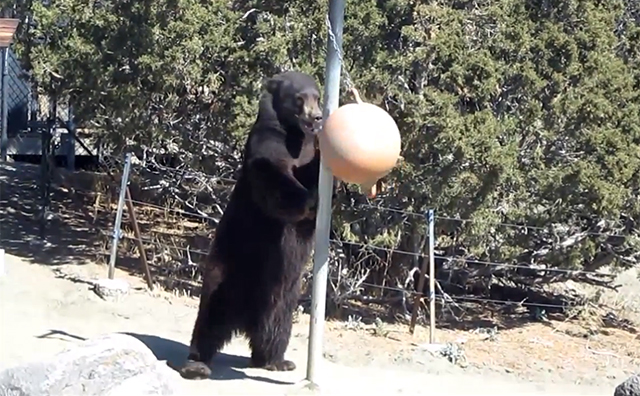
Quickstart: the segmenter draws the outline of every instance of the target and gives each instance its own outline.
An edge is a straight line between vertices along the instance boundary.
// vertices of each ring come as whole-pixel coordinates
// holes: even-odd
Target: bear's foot
[[[283,360],[278,362],[265,364],[258,364],[252,361],[252,366],[256,368],[261,368],[270,371],[292,371],[296,369],[296,366],[294,362],[287,360]]]
[[[181,376],[186,379],[207,379],[211,376],[212,372],[208,365],[202,362],[192,360],[188,360],[184,366],[179,371]]]

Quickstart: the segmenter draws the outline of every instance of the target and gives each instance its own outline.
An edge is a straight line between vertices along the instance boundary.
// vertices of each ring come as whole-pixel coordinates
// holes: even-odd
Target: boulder
[[[0,373],[0,396],[69,396],[92,395],[98,396],[135,395],[172,395],[177,394],[176,373],[160,362],[146,345],[134,337],[123,334],[111,334],[85,341],[54,356],[46,361],[34,362],[6,369]]]
[[[103,299],[107,301],[119,301],[128,294],[130,289],[130,285],[126,281],[119,279],[110,279],[106,278],[96,281],[93,285],[93,289],[96,294]]]
[[[622,383],[615,388],[614,396],[640,396],[640,373],[632,376]]]
[[[0,276],[4,276],[5,274],[5,253],[4,249],[0,249]]]

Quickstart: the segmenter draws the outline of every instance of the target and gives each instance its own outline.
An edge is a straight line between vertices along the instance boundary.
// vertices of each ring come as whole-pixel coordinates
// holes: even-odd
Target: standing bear
[[[299,72],[289,71],[274,76],[266,82],[260,101],[258,115],[246,142],[240,175],[220,222],[203,270],[203,282],[198,314],[193,330],[189,354],[185,365],[180,371],[183,377],[191,379],[207,378],[211,375],[210,361],[236,333],[244,333],[250,341],[252,366],[274,371],[289,371],[295,369],[295,364],[284,357],[291,336],[293,314],[298,302],[302,269],[310,256],[314,238],[320,156],[316,143],[316,136],[322,125],[322,114],[319,103],[320,95],[317,83],[311,76]]]

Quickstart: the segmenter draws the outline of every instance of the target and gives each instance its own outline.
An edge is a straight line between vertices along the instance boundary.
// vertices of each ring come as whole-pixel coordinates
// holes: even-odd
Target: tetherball
[[[325,122],[323,129],[319,135],[319,146],[324,162],[336,177],[344,182],[359,184],[363,190],[367,192],[369,196],[376,196],[376,182],[391,171],[400,158],[401,142],[399,130],[394,120],[386,111],[379,107],[361,100],[357,91],[353,89],[353,93],[356,99],[356,103],[345,104],[332,112]]]

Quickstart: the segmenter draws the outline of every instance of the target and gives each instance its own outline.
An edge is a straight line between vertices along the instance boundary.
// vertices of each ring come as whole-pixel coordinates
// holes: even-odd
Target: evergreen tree
[[[425,244],[425,222],[420,214],[433,207],[441,217],[471,219],[467,222],[443,219],[437,220],[437,247],[440,254],[478,260],[594,270],[609,264],[622,268],[637,264],[638,238],[640,154],[640,4],[627,0],[526,1],[522,0],[462,1],[359,0],[347,2],[343,67],[366,100],[387,109],[402,130],[404,162],[384,180],[387,188],[374,203],[417,213],[414,217],[362,206],[363,197],[350,186],[343,188],[334,217],[334,230],[345,240],[419,252]],[[38,87],[47,87],[53,72],[60,77],[56,89],[72,101],[80,124],[105,137],[115,151],[130,147],[160,148],[178,154],[188,166],[215,174],[222,164],[237,168],[239,148],[254,118],[262,80],[272,74],[291,67],[314,74],[322,84],[326,49],[326,2],[156,0],[152,1],[60,0],[53,2],[7,2],[24,21],[15,46],[29,64]],[[377,276],[397,276],[418,260],[394,255],[391,271],[386,267]],[[525,275],[493,268],[513,280]],[[353,100],[343,91],[343,102]]]

